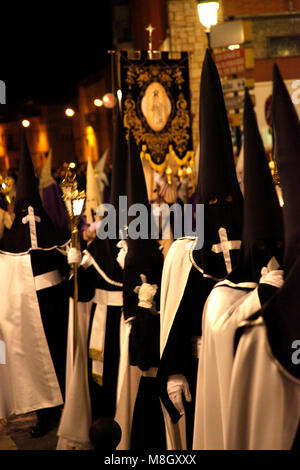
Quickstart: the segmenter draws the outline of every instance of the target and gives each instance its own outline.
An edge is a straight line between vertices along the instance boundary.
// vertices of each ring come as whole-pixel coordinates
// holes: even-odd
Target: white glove
[[[140,276],[142,281],[142,285],[140,286],[136,286],[134,290],[134,292],[138,294],[139,302],[138,301],[138,306],[150,309],[153,307],[153,300],[158,288],[157,284],[152,285],[147,283],[146,275],[142,274]]]
[[[182,393],[183,393],[186,401],[191,403],[192,399],[190,392],[188,383],[184,375],[176,374],[169,376],[167,384],[167,391],[170,399],[180,414],[181,415],[185,414],[182,398]]]
[[[78,266],[81,262],[81,251],[73,247],[71,247],[68,252],[67,258],[70,265],[74,264],[78,264]]]
[[[275,287],[280,288],[283,284],[284,280],[283,277],[284,271],[282,270],[273,270],[269,271],[268,267],[264,267],[261,271],[261,277],[258,283],[262,283],[271,285]]]
[[[127,241],[123,240],[121,240],[117,243],[116,247],[120,249],[118,254],[117,257],[117,261],[123,270],[124,270],[125,264],[125,258],[127,254],[128,250],[128,246]]]

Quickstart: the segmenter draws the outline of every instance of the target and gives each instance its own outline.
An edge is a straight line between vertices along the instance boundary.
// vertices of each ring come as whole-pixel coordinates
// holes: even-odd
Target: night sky
[[[61,0],[61,2],[40,2],[36,5],[30,4],[21,5],[17,2],[11,2],[11,6],[1,10],[0,24],[1,28],[1,42],[0,79],[6,82],[6,103],[14,105],[33,100],[44,102],[61,102],[70,100],[76,93],[76,82],[98,71],[111,61],[106,51],[112,48],[112,24],[110,0],[99,0],[94,4],[88,1],[84,2],[67,2]]]

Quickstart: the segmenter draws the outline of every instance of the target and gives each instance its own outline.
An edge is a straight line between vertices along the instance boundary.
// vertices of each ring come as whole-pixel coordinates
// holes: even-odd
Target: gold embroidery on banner
[[[146,153],[147,147],[146,145],[142,145],[142,150],[140,153],[140,157],[143,161],[144,158],[149,162],[151,166],[155,171],[162,172],[165,168],[167,164],[171,154],[169,152],[166,156],[163,162],[160,164],[155,163],[152,161],[150,153]]]
[[[163,171],[166,165],[166,159],[172,155],[180,166],[192,165],[194,158],[194,152],[188,149],[190,137],[190,129],[191,125],[188,104],[182,91],[179,92],[175,103],[169,89],[174,82],[181,91],[184,81],[181,69],[179,65],[175,67],[158,65],[142,66],[130,64],[127,69],[126,81],[128,85],[128,92],[124,101],[124,126],[127,130],[127,139],[130,129],[133,134],[137,145],[143,144],[147,146],[142,151],[152,167],[157,171]],[[142,100],[149,85],[154,82],[160,83],[172,105],[172,110],[164,126],[161,130],[157,131],[152,130],[148,124],[140,109]],[[141,90],[136,103],[130,91],[136,83]]]

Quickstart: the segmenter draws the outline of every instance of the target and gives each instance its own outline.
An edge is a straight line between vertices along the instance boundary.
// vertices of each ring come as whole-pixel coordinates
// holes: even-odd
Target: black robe
[[[201,337],[202,333],[202,311],[207,298],[216,281],[203,275],[196,267],[192,266],[189,275],[183,296],[182,298],[169,334],[168,341],[162,355],[159,368],[158,376],[160,387],[160,395],[163,403],[174,423],[178,422],[181,416],[169,398],[167,392],[167,381],[169,376],[175,374],[180,374],[185,376],[188,382],[192,398],[192,402],[186,402],[183,397],[186,419],[186,427],[187,449],[192,449],[196,384],[198,360],[197,353],[197,339]]]
[[[69,268],[66,257],[55,248],[50,250],[45,250],[39,249],[30,251],[32,269],[34,277],[42,276],[50,272],[57,271],[57,276],[61,277],[54,285],[43,288],[37,288],[37,294],[40,310],[41,317],[47,341],[55,370],[63,398],[65,394],[66,351],[67,347],[68,314],[69,308],[69,299],[70,291],[68,282]]]
[[[94,316],[97,305],[94,298],[97,289],[112,292],[121,291],[121,286],[115,286],[107,282],[92,265],[86,269],[80,268],[78,280],[79,284],[79,301],[85,301],[93,300],[91,312],[87,346],[88,354],[88,373],[89,387],[92,411],[92,421],[102,417],[109,417],[113,418],[115,414],[116,400],[117,383],[120,349],[120,322],[122,307],[108,305],[107,309],[106,328],[103,363],[104,363],[102,384],[101,385],[94,380],[92,374],[92,359],[89,353],[89,346]]]

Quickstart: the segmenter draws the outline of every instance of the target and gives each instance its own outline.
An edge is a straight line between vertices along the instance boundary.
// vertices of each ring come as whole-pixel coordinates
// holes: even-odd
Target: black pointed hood
[[[204,204],[204,247],[200,250],[194,250],[193,254],[194,260],[200,269],[215,279],[224,279],[238,261],[240,249],[242,229],[242,210],[243,200],[236,175],[231,137],[221,84],[216,66],[209,50],[207,50],[203,64],[200,89],[200,154],[198,178],[198,185],[196,202]],[[216,252],[220,243],[220,229],[223,229],[223,234],[228,240],[233,242],[234,249],[230,248],[230,254],[226,264],[223,251]]]
[[[285,272],[289,271],[300,252],[300,194],[299,187],[300,165],[300,125],[298,116],[289,94],[284,83],[277,65],[275,63],[273,73],[273,106],[272,115],[274,129],[275,141],[275,157],[278,168],[282,189],[284,203],[283,210],[285,239],[284,266]]]
[[[146,370],[150,367],[157,367],[159,363],[159,344],[160,318],[156,313],[159,309],[161,275],[163,267],[163,255],[157,240],[151,238],[151,217],[146,184],[141,160],[132,133],[129,131],[128,146],[127,184],[128,210],[132,209],[133,204],[142,204],[145,212],[145,225],[148,221],[147,239],[135,239],[131,230],[131,223],[135,223],[134,217],[128,216],[128,230],[127,237],[128,251],[125,260],[123,291],[123,306],[125,318],[135,317],[132,327],[129,348],[131,365],[136,365],[142,370]],[[142,284],[141,275],[145,275],[147,284],[157,285],[157,290],[152,300],[152,306],[140,306],[138,295],[135,289]]]
[[[160,252],[158,243],[155,239],[151,239],[151,207],[149,202],[146,184],[142,165],[137,146],[134,140],[133,134],[129,131],[128,142],[128,152],[126,190],[128,208],[132,207],[135,204],[141,204],[147,211],[147,239],[134,239],[131,234],[129,228],[127,235],[127,240],[129,249],[127,257],[127,264],[143,266],[143,263],[155,263],[157,253]],[[135,216],[128,215],[128,228],[135,218]],[[159,259],[161,259],[160,253],[159,255]]]
[[[119,195],[126,195],[126,182],[127,160],[127,142],[120,109],[117,103],[115,119],[114,136],[112,152],[112,174],[111,179],[110,202],[115,207],[117,212],[119,211]]]
[[[242,261],[244,266],[245,276],[247,281],[259,282],[261,268],[265,266],[274,255],[279,265],[282,265],[283,243],[283,229],[282,210],[280,206],[270,170],[268,164],[267,158],[264,147],[258,127],[252,102],[247,88],[245,92],[244,115],[244,211],[243,234],[243,254]]]
[[[127,142],[125,137],[125,133],[122,121],[121,112],[117,102],[114,124],[112,152],[112,170],[110,196],[110,204],[113,205],[116,211],[116,238],[111,238],[101,239],[96,236],[92,243],[87,248],[88,252],[92,255],[96,262],[110,279],[115,281],[121,284],[123,277],[123,272],[117,260],[119,249],[116,245],[121,237],[119,229],[124,230],[124,227],[119,227],[119,196],[126,196],[126,182],[127,160]]]
[[[155,239],[151,239],[151,207],[149,202],[144,172],[136,143],[131,132],[129,132],[128,143],[127,179],[126,184],[127,203],[129,208],[135,204],[142,204],[147,210],[147,219],[148,223],[147,232],[147,239],[133,239],[129,229],[127,236],[128,246],[130,249],[127,258],[127,262],[133,265],[137,263],[140,267],[145,263],[155,264],[157,260],[157,254],[159,253],[158,259],[161,260],[161,251],[158,243]],[[128,215],[128,226],[132,222],[135,217]]]
[[[197,199],[198,203],[206,203],[217,196],[225,198],[230,194],[234,195],[240,194],[239,187],[236,176],[231,136],[224,100],[223,93],[217,68],[209,50],[207,49],[202,69],[200,89],[200,114],[199,118],[200,126],[200,149],[199,172]]]
[[[34,248],[45,249],[66,244],[68,240],[68,236],[60,231],[53,223],[47,214],[43,207],[38,188],[38,182],[36,178],[32,161],[27,144],[25,133],[22,133],[21,151],[16,192],[15,213],[15,217],[11,230],[4,235],[2,242],[2,250],[14,253],[22,253]],[[29,217],[29,212],[33,212],[34,216],[37,219],[32,226],[34,231],[30,230]]]
[[[25,132],[22,132],[21,143],[21,148],[18,177],[16,191],[15,209],[15,213],[18,213],[23,210],[26,210],[27,207],[31,205],[35,208],[39,208],[42,206],[42,202],[40,196],[36,177],[31,157],[29,151],[25,135]]]
[[[300,127],[298,117],[277,65],[275,63],[273,71],[273,91],[272,106],[275,141],[275,156],[278,168],[282,189],[284,203],[283,210],[285,243],[283,265],[285,279],[282,287],[262,309],[262,314],[266,323],[269,342],[273,354],[280,364],[291,374],[300,380],[300,364],[298,364],[298,355],[300,332],[300,298],[299,294],[300,276],[300,196],[299,192],[300,170]]]

